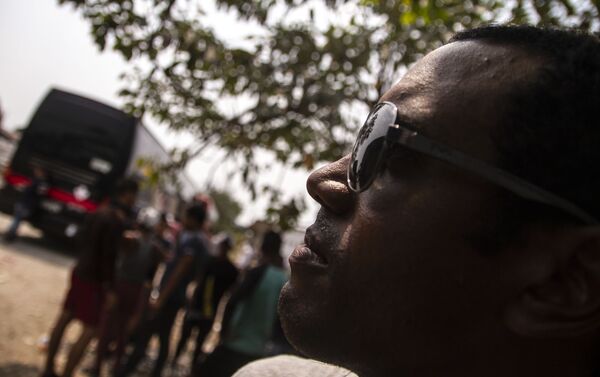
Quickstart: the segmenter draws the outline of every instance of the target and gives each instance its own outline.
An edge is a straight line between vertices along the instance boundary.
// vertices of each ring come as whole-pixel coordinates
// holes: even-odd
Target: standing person
[[[171,229],[165,213],[160,214],[158,225],[155,226],[151,241],[155,251],[158,252],[158,260],[162,262],[167,261],[172,255],[174,244],[171,235]],[[130,336],[132,336],[139,331],[140,326],[148,309],[150,296],[154,288],[153,284],[155,276],[155,272],[149,272],[153,277],[146,280],[134,311],[133,311],[131,319],[127,325],[126,333]],[[120,363],[115,363],[115,365],[120,365]]]
[[[235,283],[238,275],[238,270],[229,259],[228,254],[233,245],[230,236],[224,236],[222,240],[217,243],[217,255],[209,259],[202,273],[198,274],[197,283],[190,305],[186,312],[184,320],[182,324],[180,338],[172,362],[173,367],[175,367],[179,358],[184,350],[192,331],[196,329],[195,346],[192,361],[192,366],[194,366],[200,354],[203,342],[210,330],[220,301],[225,292]]]
[[[139,188],[137,181],[130,179],[125,179],[117,183],[113,200],[94,213],[88,216],[83,227],[82,245],[78,260],[71,274],[71,285],[66,297],[63,308],[51,333],[46,363],[42,376],[47,377],[57,376],[55,372],[55,358],[64,332],[68,324],[73,320],[78,320],[83,326],[80,336],[71,349],[62,376],[70,377],[73,373],[91,339],[94,337],[104,305],[111,305],[115,299],[114,286],[115,268],[117,253],[122,244],[124,231],[128,227],[131,209],[135,202]]]
[[[166,229],[166,222],[157,211],[152,208],[143,208],[138,215],[137,222],[140,233],[139,241],[133,250],[122,249],[118,256],[116,278],[116,291],[117,299],[114,307],[105,309],[98,336],[95,365],[89,374],[100,377],[103,362],[111,341],[115,339],[115,365],[119,365],[129,336],[134,327],[132,323],[139,309],[141,300],[148,300],[154,276],[159,264],[167,253],[162,236]]]
[[[206,359],[197,369],[196,375],[204,377],[229,377],[244,364],[263,357],[267,354],[269,342],[272,338],[275,328],[278,324],[277,317],[277,305],[281,289],[287,280],[287,276],[282,267],[282,259],[280,255],[280,250],[282,242],[281,236],[276,231],[267,231],[263,238],[261,247],[259,265],[247,271],[237,287],[233,291],[224,316],[222,342]]]
[[[20,198],[15,205],[12,222],[9,228],[5,233],[4,238],[6,242],[11,242],[15,240],[17,236],[18,230],[22,221],[32,217],[37,209],[41,198],[47,194],[48,188],[48,176],[46,171],[42,168],[38,166],[33,166],[32,169],[33,176],[30,184],[24,190]]]
[[[202,233],[206,214],[204,206],[198,205],[192,205],[186,209],[182,223],[183,228],[178,237],[173,258],[167,262],[160,286],[159,296],[150,303],[150,317],[145,324],[132,352],[123,365],[118,367],[116,372],[116,376],[127,376],[134,371],[145,354],[149,342],[153,335],[159,335],[159,355],[156,361],[151,374],[154,377],[160,377],[169,353],[169,345],[172,328],[178,312],[185,304],[188,284],[192,281],[196,273],[202,266],[207,256],[206,241]]]

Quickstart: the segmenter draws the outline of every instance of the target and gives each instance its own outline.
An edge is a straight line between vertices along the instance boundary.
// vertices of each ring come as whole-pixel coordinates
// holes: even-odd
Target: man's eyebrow
[[[425,122],[421,119],[417,118],[406,109],[404,109],[400,106],[397,106],[398,110],[396,116],[395,123],[409,130],[421,133],[423,132]]]
[[[387,101],[395,103],[398,103],[409,98],[419,91],[416,85],[409,86],[398,84],[403,86],[398,89],[391,92],[389,96],[384,96],[380,99],[383,101]]]
[[[383,96],[379,102],[390,102],[394,104],[398,108],[398,112],[401,116],[404,121],[408,123],[417,123],[410,112],[406,108],[404,104],[420,94],[417,85],[413,85],[394,92],[387,96]]]

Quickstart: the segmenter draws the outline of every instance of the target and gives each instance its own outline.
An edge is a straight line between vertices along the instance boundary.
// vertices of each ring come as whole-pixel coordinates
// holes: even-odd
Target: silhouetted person
[[[4,236],[5,241],[10,242],[14,241],[16,239],[21,222],[30,218],[34,215],[38,208],[40,200],[47,194],[48,188],[48,174],[44,169],[38,166],[33,166],[32,171],[33,175],[30,184],[25,188],[16,204],[15,203],[12,221]]]
[[[174,367],[185,348],[192,331],[196,330],[195,344],[192,361],[192,365],[195,365],[201,352],[202,345],[206,336],[211,329],[214,318],[220,301],[226,291],[230,289],[237,279],[238,273],[237,269],[229,259],[228,254],[233,246],[230,236],[225,236],[217,245],[217,255],[214,257],[210,257],[205,267],[198,277],[196,287],[190,305],[187,309],[182,325],[180,338],[172,362]]]
[[[138,191],[138,182],[130,179],[125,179],[117,183],[113,200],[108,204],[98,209],[95,213],[88,215],[82,230],[82,242],[78,260],[71,274],[71,284],[64,302],[64,306],[51,333],[46,364],[42,375],[46,377],[56,376],[55,369],[55,358],[65,329],[72,320],[77,320],[82,324],[83,328],[77,342],[72,346],[62,376],[70,377],[73,373],[91,339],[95,336],[97,328],[104,305],[112,305],[116,298],[114,290],[116,257],[118,250],[124,245],[123,233],[131,224],[131,209],[135,202]]]
[[[127,341],[138,321],[140,306],[144,305],[143,301],[147,302],[155,274],[159,264],[165,257],[169,250],[162,237],[167,228],[166,220],[154,208],[144,208],[138,213],[137,223],[139,231],[139,238],[133,249],[123,249],[120,253],[117,260],[116,283],[116,293],[117,299],[113,307],[105,308],[98,336],[95,365],[89,374],[101,376],[102,365],[112,339],[115,343],[114,360],[115,365],[120,365]]]
[[[172,328],[178,312],[186,303],[186,292],[188,285],[194,278],[196,274],[203,266],[207,257],[207,247],[202,230],[206,217],[205,207],[200,205],[192,205],[186,209],[182,222],[183,230],[179,233],[175,247],[174,257],[166,262],[166,267],[160,285],[160,290],[158,298],[150,303],[150,317],[144,325],[139,336],[136,340],[134,349],[123,365],[117,368],[116,376],[127,376],[134,372],[146,352],[147,346],[153,335],[159,335],[159,354],[150,376],[157,377],[161,376],[163,368],[169,354],[169,345]]]
[[[281,237],[277,232],[269,231],[263,236],[259,264],[246,272],[239,284],[233,291],[223,319],[221,342],[198,368],[196,375],[204,377],[230,377],[235,371],[248,362],[258,359],[267,355],[269,351],[268,347],[277,324],[277,304],[280,291],[287,280],[287,276],[282,267],[282,260],[280,255]]]

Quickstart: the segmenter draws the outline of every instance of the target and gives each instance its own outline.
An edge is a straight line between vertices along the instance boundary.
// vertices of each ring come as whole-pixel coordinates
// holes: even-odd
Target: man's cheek
[[[354,233],[354,228],[352,224],[350,224],[341,235],[340,240],[340,242],[338,246],[338,250],[341,251],[349,250],[351,244],[352,236]]]

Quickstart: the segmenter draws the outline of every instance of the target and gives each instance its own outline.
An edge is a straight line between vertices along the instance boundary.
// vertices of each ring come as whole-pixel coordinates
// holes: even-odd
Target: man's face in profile
[[[379,368],[382,375],[398,375],[384,370],[394,357],[397,372],[413,372],[442,369],[468,356],[472,364],[490,362],[490,344],[498,348],[498,358],[511,347],[514,335],[506,318],[513,304],[530,285],[547,272],[548,262],[540,249],[524,250],[516,246],[491,253],[476,242],[494,223],[500,200],[500,189],[449,164],[398,147],[391,153],[374,183],[361,194],[351,193],[346,184],[347,156],[313,173],[307,183],[308,191],[322,206],[315,222],[307,231],[306,245],[321,258],[307,257],[311,250],[298,250],[299,260],[291,260],[292,277],[281,294],[280,311],[286,334],[293,345],[309,356],[369,373]],[[393,102],[402,116],[418,127],[420,133],[495,166],[499,157],[493,139],[494,131],[502,125],[507,96],[516,81],[532,79],[541,62],[516,48],[476,41],[454,42],[433,52],[417,63],[381,100]]]

